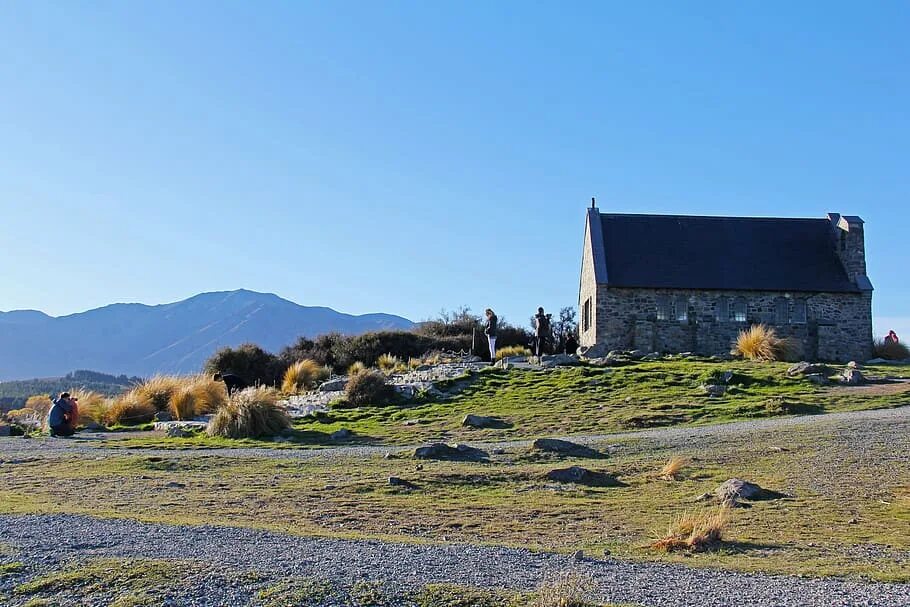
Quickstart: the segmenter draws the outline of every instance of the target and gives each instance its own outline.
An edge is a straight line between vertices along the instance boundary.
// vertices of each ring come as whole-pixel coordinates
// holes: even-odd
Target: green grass
[[[356,408],[336,408],[320,418],[295,421],[291,442],[255,441],[233,441],[196,436],[182,439],[168,439],[158,435],[106,440],[105,446],[173,448],[261,447],[304,448],[337,444],[328,435],[344,427],[355,433],[352,443],[400,445],[441,439],[458,441],[523,439],[550,434],[598,434],[674,425],[698,425],[789,414],[816,413],[890,407],[910,404],[910,386],[902,386],[903,391],[885,394],[863,388],[821,388],[802,379],[786,377],[787,363],[681,361],[640,363],[614,368],[576,367],[545,371],[512,370],[483,372],[457,382],[463,389],[447,399],[394,406],[364,406]],[[706,397],[699,388],[708,377],[729,369],[735,374],[727,395],[717,398]],[[510,428],[481,430],[460,427],[461,419],[468,413],[497,416],[509,422]],[[864,370],[872,376],[910,377],[910,365],[887,365]]]
[[[258,594],[261,607],[282,607],[311,605],[315,606],[319,605],[333,594],[333,585],[328,581],[317,578],[289,578],[262,590]]]
[[[0,563],[0,577],[7,575],[19,573],[23,571],[24,567],[23,563],[19,562],[11,562],[9,563]]]

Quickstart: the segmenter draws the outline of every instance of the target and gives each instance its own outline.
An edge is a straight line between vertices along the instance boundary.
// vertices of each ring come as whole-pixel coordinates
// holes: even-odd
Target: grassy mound
[[[206,428],[207,435],[228,438],[254,438],[274,436],[290,428],[292,424],[287,413],[278,403],[278,392],[271,388],[270,387],[249,388],[233,395],[229,402],[216,413]]]

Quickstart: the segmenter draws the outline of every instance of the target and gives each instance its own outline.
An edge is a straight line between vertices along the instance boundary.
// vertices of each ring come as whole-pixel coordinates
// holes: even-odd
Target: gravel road
[[[276,576],[316,576],[344,585],[362,579],[384,581],[389,587],[410,588],[433,582],[450,582],[484,587],[532,590],[546,576],[569,570],[589,574],[595,580],[600,600],[651,606],[687,606],[714,607],[739,605],[810,606],[889,606],[910,605],[910,585],[853,582],[834,579],[813,579],[695,569],[677,565],[623,562],[607,560],[576,560],[571,557],[512,549],[464,545],[424,546],[365,541],[303,538],[256,530],[218,527],[174,527],[119,520],[98,520],[80,516],[53,515],[49,516],[0,516],[0,540],[21,550],[18,559],[41,568],[72,559],[91,557],[194,559],[238,571],[258,570]],[[242,584],[224,584],[214,593],[184,596],[187,605],[248,605],[252,589]]]

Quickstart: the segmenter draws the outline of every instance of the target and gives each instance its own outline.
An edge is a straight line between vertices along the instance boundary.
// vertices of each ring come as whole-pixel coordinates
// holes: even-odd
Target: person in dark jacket
[[[535,355],[540,356],[546,350],[546,346],[549,342],[551,332],[550,317],[546,315],[543,308],[539,306],[537,314],[534,316],[535,332]]]
[[[48,414],[47,422],[51,436],[61,436],[65,437],[72,436],[75,432],[75,407],[70,394],[66,392],[62,392],[57,398],[53,400],[53,404]]]
[[[224,382],[229,396],[235,392],[241,391],[250,386],[248,384],[244,379],[237,375],[229,373],[221,374],[223,373],[216,373],[212,376],[214,381],[220,381]]]
[[[570,333],[566,339],[565,343],[565,347],[566,353],[572,355],[576,354],[578,348],[578,344],[577,340],[574,335]]]
[[[496,341],[498,326],[498,319],[492,309],[487,308],[485,311],[486,318],[486,322],[484,326],[484,332],[488,339],[489,349],[490,350],[491,362],[496,363]]]

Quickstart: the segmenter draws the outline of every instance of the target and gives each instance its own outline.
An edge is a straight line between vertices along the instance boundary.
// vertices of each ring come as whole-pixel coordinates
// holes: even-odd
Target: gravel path
[[[0,540],[22,551],[17,557],[28,565],[47,568],[59,562],[90,557],[133,557],[199,560],[240,571],[262,571],[278,576],[315,576],[348,585],[359,579],[380,580],[395,588],[411,588],[434,582],[448,582],[486,587],[531,590],[546,576],[571,569],[593,576],[601,600],[661,607],[698,605],[702,607],[743,605],[806,606],[889,606],[910,605],[910,585],[867,583],[830,579],[812,579],[696,569],[675,565],[595,560],[578,561],[570,557],[512,549],[463,545],[423,546],[366,541],[304,538],[247,529],[216,527],[174,527],[119,520],[99,520],[75,515],[0,516]],[[249,587],[227,585],[214,594],[197,596],[186,605],[247,605],[251,594]]]
[[[317,448],[287,448],[281,449],[259,448],[172,449],[99,447],[91,444],[112,436],[109,434],[82,434],[76,439],[60,439],[45,437],[24,440],[20,438],[0,438],[0,459],[41,455],[41,457],[66,456],[75,452],[99,455],[126,455],[165,456],[170,458],[207,456],[284,458],[289,459],[311,459],[341,457],[368,457],[411,450],[416,446],[382,446],[366,445]],[[835,428],[839,425],[907,423],[910,419],[910,406],[890,409],[883,409],[801,416],[779,417],[693,427],[659,428],[629,432],[595,435],[576,435],[558,437],[584,444],[591,444],[630,439],[648,439],[649,445],[660,446],[697,442],[763,431],[805,426],[824,428]],[[504,449],[528,447],[532,440],[516,440],[470,444],[485,449]]]

